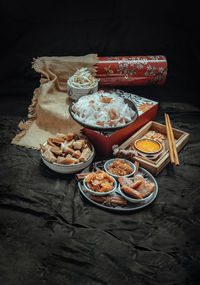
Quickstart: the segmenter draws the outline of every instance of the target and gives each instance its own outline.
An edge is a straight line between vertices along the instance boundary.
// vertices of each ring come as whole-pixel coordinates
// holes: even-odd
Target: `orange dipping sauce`
[[[140,140],[135,143],[137,149],[138,148],[140,151],[145,152],[151,153],[156,152],[160,150],[160,144],[158,142],[151,140],[146,139],[142,139]]]

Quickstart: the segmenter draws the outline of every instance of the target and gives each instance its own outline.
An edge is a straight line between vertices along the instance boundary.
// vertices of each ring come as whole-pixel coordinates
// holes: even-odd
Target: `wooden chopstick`
[[[167,114],[165,112],[165,118],[166,128],[168,143],[169,149],[170,159],[172,164],[173,164],[175,163],[173,150],[172,147],[172,143],[170,134],[168,122],[167,118]]]
[[[178,155],[175,141],[174,136],[174,135],[171,124],[170,119],[168,114],[167,113],[167,117],[170,128],[170,133],[172,140],[172,146],[174,155],[175,163],[176,166],[180,165]]]
[[[173,131],[171,125],[170,119],[168,114],[165,113],[165,117],[166,127],[168,141],[169,147],[169,151],[171,163],[174,164],[174,162],[176,166],[180,165],[178,155],[175,141]]]

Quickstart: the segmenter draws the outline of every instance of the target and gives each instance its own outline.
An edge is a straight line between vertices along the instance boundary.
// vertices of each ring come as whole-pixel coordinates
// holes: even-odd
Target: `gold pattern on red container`
[[[167,61],[165,56],[161,55],[157,55],[153,56],[129,56],[107,57],[99,57],[98,62],[96,66],[96,77],[100,79],[99,84],[101,86],[109,86],[132,85],[139,85],[156,84],[161,85],[165,83],[167,74]]]

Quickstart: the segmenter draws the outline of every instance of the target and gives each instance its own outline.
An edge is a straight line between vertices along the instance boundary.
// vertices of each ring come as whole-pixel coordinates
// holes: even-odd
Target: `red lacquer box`
[[[98,62],[96,66],[96,77],[99,78],[99,86],[120,86],[143,85],[147,85],[152,84],[161,85],[165,83],[167,74],[167,60],[165,56],[161,55],[156,55],[152,56],[125,56],[99,57]]]
[[[122,129],[118,130],[114,132],[101,132],[93,130],[86,128],[83,129],[83,132],[89,139],[94,146],[97,153],[103,157],[108,157],[112,155],[112,145],[120,145],[145,124],[150,121],[154,121],[156,117],[158,106],[158,102],[153,101],[139,96],[131,93],[131,99],[135,104],[138,110],[138,117],[136,121],[132,124]],[[129,98],[130,100],[130,93]]]

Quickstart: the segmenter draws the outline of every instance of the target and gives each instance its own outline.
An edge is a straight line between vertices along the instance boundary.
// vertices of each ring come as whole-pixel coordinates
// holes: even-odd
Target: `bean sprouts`
[[[98,80],[99,79],[97,79],[91,75],[87,68],[81,68],[75,72],[68,80],[68,84],[72,86],[72,87],[83,88],[89,88],[93,87],[97,84]]]

